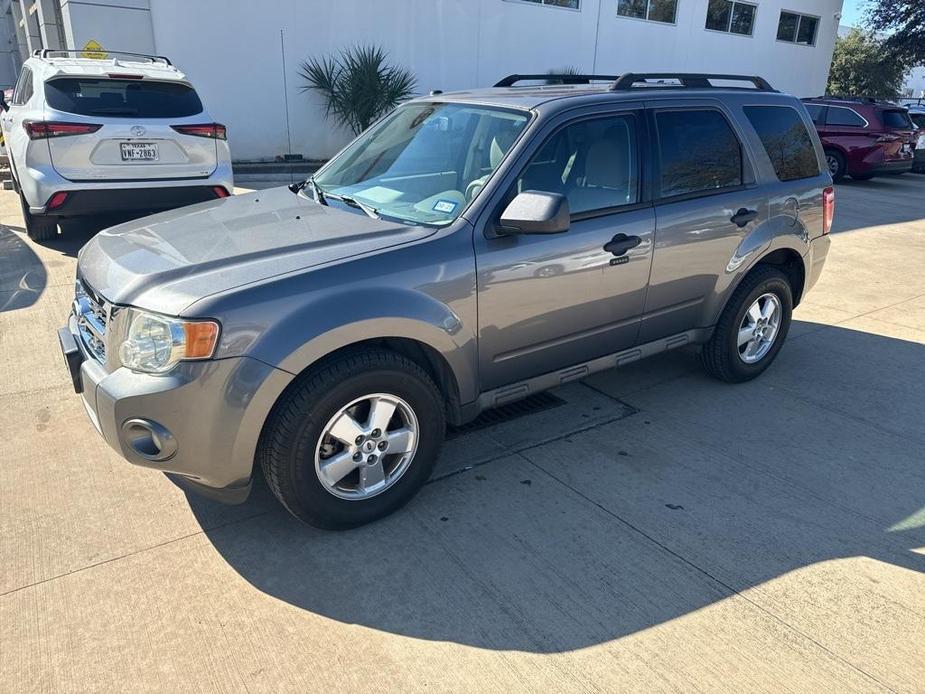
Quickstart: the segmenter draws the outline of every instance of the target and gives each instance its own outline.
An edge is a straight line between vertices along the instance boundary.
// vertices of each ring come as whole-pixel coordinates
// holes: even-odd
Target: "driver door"
[[[493,212],[475,238],[478,294],[480,381],[483,392],[629,348],[635,343],[640,325],[651,263],[655,218],[651,205],[644,200],[639,145],[645,141],[645,120],[639,107],[616,111],[601,111],[561,120],[533,139],[539,144],[521,156],[501,199],[491,203]],[[572,218],[567,233],[495,236],[492,232],[503,209],[517,193],[528,190],[561,193],[568,199]],[[621,233],[639,244],[616,255],[603,247]]]

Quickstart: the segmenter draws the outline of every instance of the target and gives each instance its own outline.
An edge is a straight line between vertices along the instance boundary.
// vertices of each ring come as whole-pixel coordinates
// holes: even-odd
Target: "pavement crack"
[[[0,593],[0,598],[34,587],[118,561],[127,558],[138,555],[218,530],[254,519],[269,514],[267,510],[254,514],[222,523],[190,533],[148,546],[114,557],[109,558],[49,577]]]

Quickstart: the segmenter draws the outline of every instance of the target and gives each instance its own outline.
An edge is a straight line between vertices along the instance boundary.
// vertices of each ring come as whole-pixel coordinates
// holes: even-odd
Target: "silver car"
[[[45,49],[37,51],[24,63],[10,103],[0,99],[0,118],[15,185],[20,198],[27,233],[33,241],[46,241],[56,236],[60,219],[118,211],[142,214],[231,195],[234,186],[225,126],[213,121],[190,82],[166,57],[118,53],[104,59],[91,59],[65,51]]]
[[[370,522],[405,504],[430,476],[448,423],[461,425],[489,408],[666,350],[698,343],[706,370],[727,382],[747,381],[765,371],[782,348],[794,308],[819,277],[830,243],[835,197],[819,140],[801,101],[774,91],[762,79],[727,76],[569,76],[567,85],[517,86],[525,76],[511,76],[492,89],[426,96],[406,103],[376,123],[305,183],[194,205],[102,231],[80,251],[74,309],[59,336],[75,387],[103,438],[132,463],[172,474],[200,492],[231,501],[246,499],[257,466],[286,509],[313,526],[340,528]]]

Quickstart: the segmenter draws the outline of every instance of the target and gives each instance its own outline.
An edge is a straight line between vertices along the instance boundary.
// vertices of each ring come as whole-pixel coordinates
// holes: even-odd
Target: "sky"
[[[842,17],[839,23],[842,25],[853,26],[858,26],[864,13],[864,7],[868,0],[844,0],[842,12]]]

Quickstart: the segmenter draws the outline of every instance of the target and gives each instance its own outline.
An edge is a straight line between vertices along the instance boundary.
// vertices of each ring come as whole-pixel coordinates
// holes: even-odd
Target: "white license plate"
[[[123,161],[154,161],[158,160],[158,148],[156,144],[150,143],[124,143],[120,143],[121,157]]]

